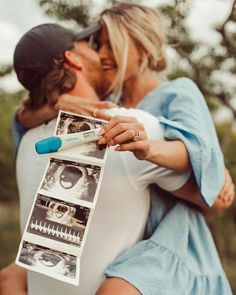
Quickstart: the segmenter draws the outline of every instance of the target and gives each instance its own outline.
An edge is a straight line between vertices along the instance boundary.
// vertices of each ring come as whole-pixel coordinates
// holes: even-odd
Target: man
[[[189,177],[189,173],[180,174],[164,169],[143,161],[138,161],[129,153],[120,153],[109,151],[103,182],[100,193],[100,198],[94,215],[81,262],[81,276],[79,288],[61,283],[34,273],[29,272],[29,294],[51,294],[51,290],[58,294],[64,294],[65,290],[70,294],[94,294],[103,280],[103,273],[107,265],[113,261],[116,256],[142,238],[149,211],[149,190],[147,185],[142,183],[155,182],[165,189],[174,191],[183,185]],[[88,99],[99,100],[96,91],[100,91],[101,72],[99,56],[90,48],[84,38],[97,30],[97,26],[93,27],[88,34],[84,33],[77,35],[57,25],[51,24],[46,24],[33,29],[23,36],[16,48],[15,55],[15,67],[19,80],[30,92],[30,99],[29,104],[38,107],[44,103],[46,99],[50,102],[54,101],[55,89],[59,83],[50,76],[51,72],[67,71],[67,80],[64,84],[66,91],[72,95],[82,96]],[[51,121],[27,132],[23,138],[19,150],[17,160],[17,177],[21,201],[21,225],[23,229],[31,205],[45,168],[48,156],[37,156],[34,151],[34,144],[37,140],[51,135],[56,121]],[[60,55],[64,55],[63,66],[59,71],[55,59]],[[152,132],[161,134],[160,126],[155,126]],[[43,98],[41,90],[48,86],[49,90]],[[73,72],[76,78],[75,84],[73,78],[69,77],[69,71]],[[139,294],[136,289],[131,286],[132,294]],[[26,169],[22,170],[26,163],[31,163]],[[64,88],[60,84],[58,88]]]

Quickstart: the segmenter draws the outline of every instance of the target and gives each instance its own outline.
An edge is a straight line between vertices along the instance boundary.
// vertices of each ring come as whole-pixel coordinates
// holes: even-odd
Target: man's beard
[[[109,80],[105,78],[105,76],[103,70],[99,70],[99,75],[96,76],[96,81],[94,81],[95,90],[98,95],[101,99],[101,100],[105,100],[111,93],[111,91],[108,92],[109,89],[111,84]]]

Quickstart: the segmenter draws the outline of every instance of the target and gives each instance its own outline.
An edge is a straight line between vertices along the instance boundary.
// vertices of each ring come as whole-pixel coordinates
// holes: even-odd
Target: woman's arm
[[[118,145],[115,150],[122,151],[131,151],[139,160],[146,160],[163,167],[173,170],[184,171],[191,168],[187,150],[184,144],[180,141],[173,141],[169,142],[153,140],[148,140],[143,124],[139,123],[137,119],[133,117],[121,116],[116,116],[112,117],[104,113],[98,112],[99,117],[110,121],[104,127],[101,135],[103,136],[98,143],[101,144],[107,143],[111,146]],[[230,207],[234,199],[234,185],[227,169],[225,171],[225,183],[218,198],[216,200],[212,207],[209,208],[203,200],[200,193],[193,174],[185,185],[172,193],[172,194],[181,199],[198,206],[202,210],[204,214],[208,214],[210,215],[222,212],[226,208]],[[138,130],[139,138],[133,142],[133,139]]]
[[[231,206],[234,200],[235,196],[235,187],[232,181],[232,179],[227,169],[225,169],[225,182],[220,194],[212,206],[213,207],[209,207],[204,203],[203,202],[197,186],[193,175],[191,176],[189,180],[184,186],[177,190],[173,192],[172,193],[172,194],[181,199],[194,204],[197,205],[198,209],[200,209],[205,216],[209,217],[223,212],[223,211]],[[191,199],[188,197],[191,196]]]
[[[16,119],[19,124],[26,129],[34,128],[35,127],[52,119],[57,116],[58,111],[53,107],[48,104],[46,104],[38,108],[39,109],[32,110],[29,108],[24,104],[22,104],[18,109],[16,113]]]
[[[147,140],[146,144],[149,146],[146,149],[147,153],[143,153],[143,159],[163,167],[180,172],[185,172],[183,171],[191,170],[191,165],[186,147],[185,147],[184,143],[179,140],[174,141],[154,140]]]
[[[98,143],[101,144],[107,144],[111,146],[117,145],[116,150],[119,151],[131,151],[140,160],[146,160],[162,167],[180,172],[183,172],[191,169],[191,166],[187,150],[184,144],[179,140],[174,141],[154,140],[148,138],[144,125],[138,121],[135,117],[123,116],[115,116],[113,117],[107,114],[100,112],[96,112],[99,117],[108,121],[108,125],[105,125],[101,134],[102,136]],[[133,140],[137,132],[138,136],[135,140]],[[156,124],[158,124],[157,120]]]
[[[230,207],[233,203],[235,198],[235,186],[229,173],[228,169],[225,168],[225,177],[224,184],[222,188],[218,197],[212,206],[212,207],[206,209],[202,211],[204,215],[209,216],[215,215],[221,213],[226,209]]]
[[[209,216],[221,213],[222,212],[226,209],[231,206],[234,200],[235,194],[234,187],[235,189],[234,183],[233,185],[232,179],[227,169],[225,169],[225,182],[220,194],[212,206],[213,207],[208,207],[202,200],[202,198],[200,194],[194,177],[193,174],[191,176],[188,182],[183,186],[179,189],[171,193],[177,197],[188,202],[190,202],[198,206],[198,207],[202,212],[204,215]]]
[[[34,110],[29,109],[26,104],[22,104],[17,111],[16,118],[17,122],[23,127],[27,129],[33,128],[52,119],[57,116],[58,111],[62,110],[79,114],[94,117],[95,111],[103,109],[114,108],[118,106],[113,103],[108,101],[99,101],[85,98],[77,96],[73,96],[68,94],[64,94],[59,97],[57,103],[53,106],[46,104]]]

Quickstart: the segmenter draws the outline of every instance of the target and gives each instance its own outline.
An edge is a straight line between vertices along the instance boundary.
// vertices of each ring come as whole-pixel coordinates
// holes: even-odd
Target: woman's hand
[[[224,173],[225,179],[224,184],[221,190],[219,197],[220,200],[225,204],[226,208],[227,208],[232,205],[233,202],[235,197],[235,186],[232,179],[228,169],[226,167]]]
[[[55,109],[60,110],[62,110],[75,113],[77,114],[95,117],[97,117],[96,113],[101,110],[104,109],[114,108],[118,107],[117,105],[109,101],[101,101],[89,99],[77,96],[73,96],[68,94],[64,94],[59,97],[59,98],[56,104],[55,105]]]
[[[230,207],[233,203],[235,198],[235,186],[234,184],[227,168],[225,168],[225,174],[224,172],[225,178],[224,184],[218,197],[212,207],[210,208],[205,209],[203,212],[206,216],[210,216],[215,215],[221,213],[226,209]]]
[[[97,112],[97,116],[102,119],[110,121],[103,128],[101,133],[102,137],[98,142],[98,144],[106,144],[106,143],[110,146],[117,146],[114,150],[121,151],[128,151],[132,152],[138,159],[142,160],[147,159],[149,154],[150,148],[150,143],[147,137],[143,124],[139,123],[135,117],[121,116],[116,116],[112,117],[106,114],[102,114],[101,112]]]

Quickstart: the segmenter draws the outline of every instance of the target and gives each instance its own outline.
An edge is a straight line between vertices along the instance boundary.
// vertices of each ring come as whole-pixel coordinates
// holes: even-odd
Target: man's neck
[[[77,79],[75,87],[69,93],[70,95],[83,97],[92,100],[99,101],[100,99],[94,89],[88,82],[86,78],[84,76],[79,74],[80,75],[76,75],[77,77]]]
[[[158,86],[159,82],[155,79],[151,70],[146,70],[142,75],[138,75],[133,78],[130,79],[125,82],[124,85],[122,94],[123,106],[128,107],[136,107],[136,106],[147,94],[148,93]]]

